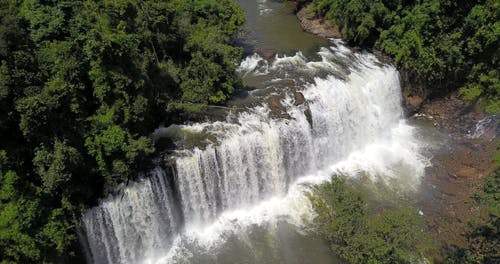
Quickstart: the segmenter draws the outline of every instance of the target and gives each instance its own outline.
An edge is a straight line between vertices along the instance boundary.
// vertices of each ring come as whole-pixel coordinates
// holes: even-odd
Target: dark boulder
[[[313,128],[313,124],[312,113],[309,107],[305,110],[304,111],[304,115],[305,115],[307,120],[311,127],[312,128]]]

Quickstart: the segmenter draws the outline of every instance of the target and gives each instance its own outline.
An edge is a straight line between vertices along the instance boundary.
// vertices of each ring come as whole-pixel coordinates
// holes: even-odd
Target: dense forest
[[[426,231],[424,219],[414,207],[404,207],[396,209],[381,209],[368,202],[365,192],[356,188],[345,178],[341,176],[333,176],[330,182],[312,187],[314,193],[310,197],[313,207],[317,214],[315,222],[319,232],[330,244],[331,250],[348,263],[419,263],[433,247],[430,237]]]
[[[95,203],[97,199],[120,183],[128,181],[155,150],[148,134],[163,121],[171,119],[195,106],[210,104],[223,104],[238,83],[234,73],[242,55],[242,49],[232,46],[230,41],[244,22],[242,10],[230,0],[116,0],[112,1],[36,0],[1,0],[0,5],[0,263],[71,263],[84,260],[78,248],[75,223],[83,209]]]
[[[438,95],[440,96],[452,90],[457,90],[467,99],[477,101],[479,108],[493,114],[500,112],[500,42],[500,0],[465,1],[439,0],[373,0],[368,1],[352,0],[298,0],[299,4],[304,5],[312,2],[308,11],[332,21],[344,38],[352,45],[378,49],[391,56],[403,71],[407,72],[412,82],[424,84],[425,91],[409,91],[414,93]]]

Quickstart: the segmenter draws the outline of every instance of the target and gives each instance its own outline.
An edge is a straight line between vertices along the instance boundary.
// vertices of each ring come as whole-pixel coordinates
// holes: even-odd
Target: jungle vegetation
[[[232,39],[244,22],[243,11],[230,0],[0,0],[0,263],[76,263],[84,259],[79,251],[75,224],[82,211],[118,185],[132,178],[136,171],[145,165],[155,150],[148,134],[164,120],[174,119],[194,106],[210,104],[223,104],[239,82],[234,73],[242,55],[242,49],[232,45]]]
[[[407,206],[396,208],[376,208],[367,201],[366,192],[354,187],[346,178],[339,176],[333,176],[329,182],[312,187],[312,193],[309,198],[316,213],[315,223],[317,231],[329,244],[332,251],[348,263],[419,263],[425,259],[426,255],[432,248],[432,244],[424,223],[424,217],[420,215],[417,209]]]

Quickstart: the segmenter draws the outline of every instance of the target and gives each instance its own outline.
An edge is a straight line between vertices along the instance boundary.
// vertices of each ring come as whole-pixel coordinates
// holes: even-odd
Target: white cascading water
[[[284,97],[282,101],[290,118],[272,118],[267,104],[254,107],[227,120],[174,127],[178,129],[202,131],[212,135],[218,140],[204,147],[178,151],[174,173],[167,174],[160,166],[123,190],[123,194],[103,200],[100,204],[83,215],[83,222],[93,263],[176,263],[186,251],[186,244],[194,243],[203,248],[209,248],[224,242],[225,233],[237,233],[252,225],[270,224],[278,218],[299,226],[305,224],[313,215],[307,198],[304,183],[313,184],[328,180],[333,173],[355,176],[361,172],[378,180],[404,182],[406,186],[416,187],[427,163],[419,153],[421,145],[415,138],[413,128],[405,123],[402,112],[399,73],[391,66],[381,64],[371,54],[354,54],[337,40],[331,48],[322,48],[318,53],[320,61],[310,61],[299,53],[291,57],[277,57],[271,65],[256,55],[246,58],[238,70],[241,75],[269,75],[286,77],[293,73],[307,102],[297,106],[292,95]]]

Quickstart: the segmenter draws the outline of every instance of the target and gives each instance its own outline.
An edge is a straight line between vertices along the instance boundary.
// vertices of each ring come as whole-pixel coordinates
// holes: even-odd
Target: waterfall
[[[104,201],[99,206],[92,209],[85,214],[83,219],[92,256],[96,263],[136,263],[138,256],[142,250],[167,250],[169,238],[179,229],[181,224],[180,215],[173,196],[172,187],[163,170],[159,167],[142,177],[140,181],[131,184],[123,190],[123,194]]]
[[[125,188],[122,194],[104,200],[83,215],[83,221],[93,261],[97,263],[139,263],[145,261],[152,263],[169,263],[169,258],[175,255],[184,237],[202,230],[218,233],[240,226],[270,221],[277,216],[295,217],[295,213],[307,213],[307,201],[299,183],[325,181],[331,173],[337,171],[351,176],[363,170],[374,177],[396,179],[405,173],[396,170],[401,167],[409,168],[407,181],[416,185],[425,165],[423,159],[419,155],[419,144],[414,137],[412,128],[403,121],[399,75],[394,67],[381,64],[372,54],[353,53],[338,41],[330,48],[321,48],[317,55],[320,60],[311,60],[299,53],[294,56],[277,57],[271,64],[256,55],[248,56],[237,71],[242,75],[268,75],[270,83],[293,79],[306,101],[299,105],[290,92],[280,100],[289,117],[273,118],[268,104],[256,106],[223,121],[176,126],[186,130],[193,129],[212,135],[218,140],[207,145],[178,151],[173,172],[168,174],[160,165]]]

